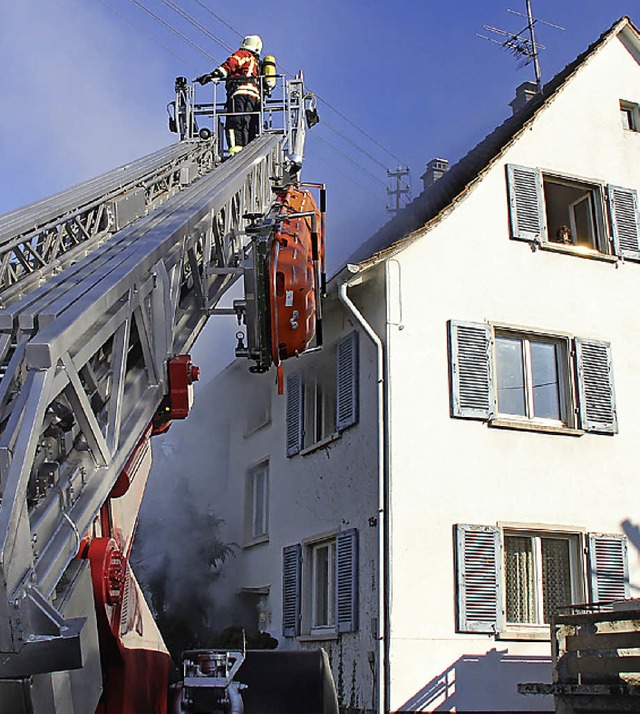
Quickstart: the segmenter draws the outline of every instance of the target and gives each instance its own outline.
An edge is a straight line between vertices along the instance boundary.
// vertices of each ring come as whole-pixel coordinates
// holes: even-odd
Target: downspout
[[[386,440],[384,350],[382,341],[349,297],[347,289],[362,282],[362,277],[356,274],[338,284],[338,295],[340,300],[375,345],[377,356],[376,364],[377,374],[378,461],[378,551],[379,573],[378,598],[378,638],[377,657],[378,661],[377,696],[377,714],[384,714],[388,713],[388,676],[389,672],[388,653],[388,569],[387,565],[388,543],[388,523],[387,514],[388,492]],[[354,274],[359,269],[355,266],[348,264],[347,269]]]

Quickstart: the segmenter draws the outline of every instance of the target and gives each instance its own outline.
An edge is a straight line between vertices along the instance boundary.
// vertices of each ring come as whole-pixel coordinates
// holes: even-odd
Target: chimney
[[[513,114],[515,114],[520,110],[534,97],[540,92],[540,88],[537,82],[527,81],[517,87],[515,99],[509,104],[511,106]]]
[[[449,168],[449,163],[447,159],[438,158],[434,158],[427,164],[425,173],[421,177],[424,186],[424,190],[431,186],[447,172]]]

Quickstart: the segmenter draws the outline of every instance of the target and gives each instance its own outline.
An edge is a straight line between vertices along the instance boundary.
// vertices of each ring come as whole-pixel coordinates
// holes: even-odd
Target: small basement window
[[[585,248],[602,253],[609,253],[609,240],[605,229],[604,198],[601,186],[547,175],[543,175],[543,185],[548,233],[548,240],[553,243],[558,243]]]

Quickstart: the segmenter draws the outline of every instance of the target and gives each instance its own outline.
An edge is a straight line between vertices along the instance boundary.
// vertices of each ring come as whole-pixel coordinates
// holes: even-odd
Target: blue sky
[[[309,136],[304,178],[327,183],[329,188],[328,249],[330,266],[336,266],[390,215],[386,213],[386,168],[396,168],[399,159],[411,167],[414,196],[418,194],[426,161],[438,155],[454,161],[508,116],[516,85],[532,77],[532,68],[519,69],[517,61],[503,49],[477,37],[485,23],[518,32],[526,21],[506,10],[525,11],[525,1],[407,0],[403,2],[339,0],[224,4],[210,0],[177,0],[177,4],[228,45],[236,47],[240,34],[261,33],[267,51],[290,73],[303,68],[309,89],[318,93],[321,122]],[[197,50],[152,17],[134,0],[23,0],[0,5],[0,65],[3,69],[3,110],[0,114],[0,155],[4,164],[0,214],[128,162],[175,140],[166,127],[166,103],[172,99],[174,77],[182,74],[192,78],[216,66],[205,52],[220,62],[229,53],[182,18],[163,0],[138,0],[204,51]],[[635,3],[630,0],[532,0],[536,17],[566,27],[565,32],[538,24],[538,39],[546,48],[541,55],[543,81],[552,77],[622,15],[633,15]]]
[[[390,217],[386,207],[387,168],[396,168],[399,160],[411,167],[414,197],[419,193],[426,162],[437,156],[455,162],[511,113],[508,104],[520,83],[533,77],[531,66],[523,69],[507,51],[476,36],[486,23],[517,33],[527,22],[506,9],[525,12],[525,0],[404,0],[402,4],[383,0],[311,0],[232,3],[198,0],[24,0],[0,3],[0,62],[3,78],[3,98],[0,116],[0,155],[3,164],[0,214],[130,162],[176,140],[167,130],[166,104],[172,99],[175,76],[193,77],[212,69],[229,53],[170,9],[174,1],[228,46],[237,47],[241,35],[258,33],[263,37],[265,53],[275,54],[280,67],[291,73],[303,69],[308,88],[318,94],[321,123],[309,133],[303,178],[328,183],[327,258],[330,271],[342,264],[354,249]],[[538,24],[543,81],[550,79],[625,13],[640,24],[640,13],[632,0],[533,0],[534,16],[565,28],[564,32]],[[215,325],[228,334],[208,375],[233,358],[235,323],[221,319]],[[200,360],[211,362],[209,339],[197,343],[195,353],[208,354]],[[162,21],[184,35],[196,48],[163,25]],[[159,23],[141,5],[162,19]]]

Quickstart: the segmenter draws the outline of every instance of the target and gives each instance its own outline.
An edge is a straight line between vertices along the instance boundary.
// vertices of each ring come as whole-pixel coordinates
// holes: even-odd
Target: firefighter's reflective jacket
[[[227,81],[227,96],[232,97],[238,95],[246,95],[260,99],[259,83],[260,63],[259,57],[254,53],[245,49],[239,49],[220,65],[215,72]]]

